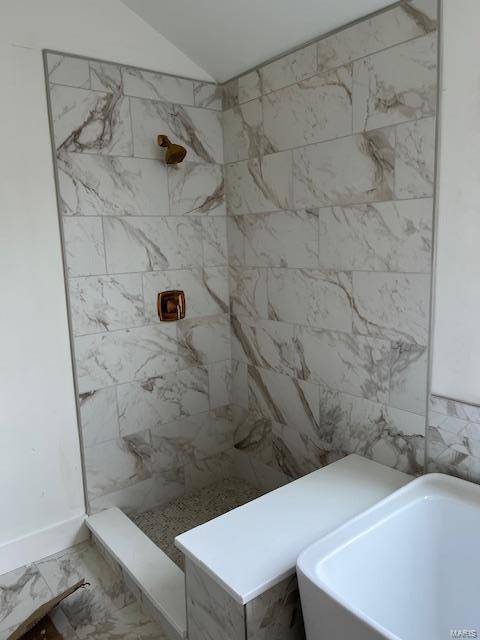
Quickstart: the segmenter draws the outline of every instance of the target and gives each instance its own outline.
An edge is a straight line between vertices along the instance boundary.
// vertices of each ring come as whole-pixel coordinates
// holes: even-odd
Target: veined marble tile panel
[[[420,120],[399,125],[396,130],[395,173],[395,193],[398,198],[406,198],[432,196],[434,191],[435,163],[435,118],[426,118]]]
[[[438,396],[432,395],[430,397],[430,409],[440,414],[454,418],[480,424],[480,406],[466,403]]]
[[[226,225],[227,223],[227,240],[229,264],[230,266],[235,267],[245,266],[244,235],[243,233],[242,216],[227,216]]]
[[[268,318],[267,275],[266,269],[252,268],[240,268],[230,267],[230,298],[231,312],[236,315],[266,318]]]
[[[187,621],[190,640],[245,640],[245,627],[243,606],[238,603],[220,586],[215,582],[202,570],[186,557],[185,564],[187,602]]]
[[[369,130],[420,118],[434,114],[436,109],[437,59],[437,34],[433,33],[378,53],[354,63],[353,115],[354,131]]]
[[[167,167],[170,204],[170,215],[195,214],[226,215],[223,166],[217,164],[197,163],[185,162],[179,165],[171,165]]]
[[[316,48],[316,44],[311,44],[266,65],[260,68],[260,73],[262,80],[264,94],[271,92],[305,79],[314,75],[317,71]]]
[[[352,333],[352,287],[351,274],[339,272],[304,269],[274,269],[268,269],[267,284],[269,318],[301,325],[329,329]]]
[[[103,443],[84,449],[86,478],[89,499],[93,499],[131,486],[152,477],[152,469],[153,451],[148,430],[126,438],[121,438]]]
[[[79,590],[61,603],[59,608],[63,611],[75,629],[87,625],[94,624],[103,619],[109,612],[121,609],[132,601],[132,597],[126,593],[121,574],[115,572],[99,554],[96,549],[91,543],[87,542],[68,549],[37,563],[37,567],[53,593],[57,594],[70,587],[83,578],[89,583],[89,588]]]
[[[186,352],[178,355],[176,326],[155,324],[142,327],[123,330],[108,333],[80,336],[75,339],[75,357],[77,369],[79,392],[83,393],[119,383],[150,378],[194,364],[188,360]]]
[[[298,355],[295,348],[294,333],[294,327],[290,324],[268,320],[261,320],[232,316],[232,357],[240,362],[274,370],[279,373],[293,377],[297,376],[299,365]]]
[[[238,223],[245,237],[245,262],[247,266],[258,267],[283,267],[314,268],[318,266],[318,212],[310,210],[299,210],[239,216]]]
[[[289,377],[270,370],[254,367],[249,365],[248,370],[249,398],[249,407],[252,412],[308,434],[316,435],[318,431],[319,411],[319,392],[318,385]]]
[[[193,81],[183,78],[138,69],[130,67],[122,67],[123,92],[127,95],[147,99],[163,101],[167,101],[175,104],[194,105],[194,98]]]
[[[247,363],[232,359],[230,362],[231,372],[231,378],[230,401],[235,407],[242,409],[248,409],[248,376]],[[234,348],[232,344],[232,353]]]
[[[264,133],[274,151],[278,151],[344,136],[352,133],[352,66],[347,66],[307,79],[283,89],[267,94],[263,100]]]
[[[187,157],[188,161],[223,163],[223,153],[222,114],[209,109],[180,106],[165,102],[154,101],[137,98],[130,98],[132,116],[134,151],[134,155],[138,157],[163,159],[165,151],[156,143],[156,132],[160,131],[177,143],[183,145],[187,150]]]
[[[372,272],[353,272],[354,331],[359,334],[376,336],[396,341],[411,343],[426,346],[428,342],[429,324],[430,276],[423,274],[407,274]]]
[[[223,110],[225,111],[231,108],[239,103],[238,92],[238,78],[237,78],[222,84],[223,100]]]
[[[66,261],[68,274],[71,277],[104,274],[106,271],[104,239],[101,219],[97,217],[77,218],[64,217],[62,219]]]
[[[234,424],[235,428],[234,437],[234,441],[236,450],[247,454],[256,460],[268,465],[272,465],[273,461],[272,432],[272,420],[259,415],[257,411],[250,411],[237,407],[233,407]]]
[[[295,334],[296,345],[300,362],[299,377],[308,381],[327,385],[332,389],[381,402],[388,403],[391,358],[390,341],[325,330],[317,330],[305,327],[297,327]]]
[[[172,422],[158,426],[152,430],[152,444],[154,451],[155,466],[164,469],[189,464],[193,464],[232,449],[233,445],[233,429],[230,412],[224,407],[202,414],[182,417]]]
[[[200,107],[209,108],[220,111],[222,110],[222,103],[223,93],[221,85],[197,81],[194,81],[194,100],[195,106]]]
[[[98,91],[104,91],[116,93],[123,93],[123,81],[121,71],[121,66],[117,64],[90,60],[91,88]]]
[[[58,84],[90,89],[90,73],[88,60],[82,58],[72,57],[64,55],[48,53],[46,57],[47,61],[48,77],[49,83]]]
[[[169,204],[166,168],[157,161],[132,158],[101,156],[92,154],[70,153],[58,152],[57,159],[61,213],[65,215],[133,215],[169,214]]]
[[[343,393],[335,393],[321,385],[320,390],[320,433],[327,446],[335,450],[362,455],[381,463],[408,473],[419,473],[423,471],[423,463],[425,440],[425,417]]]
[[[468,440],[464,437],[434,426],[429,426],[427,430],[428,445],[427,448],[427,471],[444,473],[458,477],[473,482],[480,483],[480,456],[471,454],[472,449],[478,452],[480,443]]]
[[[292,209],[292,153],[288,151],[270,155],[259,158],[226,165],[226,179],[227,209],[230,214],[237,215],[241,214],[267,212],[275,210]]]
[[[178,418],[208,411],[209,407],[209,399],[208,372],[206,368],[198,367],[170,373],[142,381],[118,385],[117,390],[120,432],[122,436],[128,435],[157,427],[161,424],[170,422]]]
[[[227,237],[226,218],[218,216],[205,217],[200,220],[202,228],[203,252],[203,259],[205,267],[228,266],[228,256]]]
[[[302,640],[305,636],[297,579],[295,575],[287,578],[246,604],[246,616],[247,640],[266,640],[274,638],[280,640]]]
[[[198,267],[202,265],[202,239],[201,220],[188,217],[110,217],[104,218],[104,230],[108,273],[120,273]]]
[[[395,133],[393,129],[388,128],[380,130],[356,135],[309,146],[293,151],[294,175],[294,200],[296,208],[306,208],[318,206],[355,204],[392,199],[393,194]]]
[[[262,95],[261,79],[260,69],[256,69],[238,78],[238,99],[239,103],[243,103],[259,97]]]
[[[81,427],[84,447],[90,447],[105,442],[119,438],[120,434],[119,426],[116,394],[115,387],[110,387],[80,394],[79,403],[81,422]]]
[[[111,155],[130,156],[133,150],[129,100],[120,93],[105,93],[58,85],[53,85],[50,92],[54,136],[56,147],[60,150]]]
[[[232,459],[236,475],[245,480],[262,491],[267,492],[272,491],[288,483],[292,479],[284,474],[268,465],[238,449],[234,449],[230,454]]]
[[[104,332],[144,325],[145,319],[142,286],[142,279],[140,274],[125,274],[114,276],[94,276],[73,278],[69,279],[70,299],[70,304],[74,335],[79,335]]]
[[[325,70],[337,67],[387,48],[434,31],[437,26],[437,0],[416,0],[412,2],[406,2],[388,11],[383,12],[367,20],[363,20],[352,26],[320,40],[318,44],[318,70]]]
[[[256,99],[247,103],[235,106],[223,113],[224,153],[224,159],[226,163],[230,163],[262,155],[265,146],[265,142],[263,138],[262,119],[262,104],[260,99]],[[271,150],[267,144],[267,152]]]
[[[230,323],[228,314],[217,315],[200,318],[187,319],[177,322],[177,337],[179,354],[187,361],[200,365],[205,365],[220,361],[229,360],[231,356]]]
[[[395,342],[392,346],[392,357],[389,404],[394,407],[424,415],[426,411],[427,389],[428,348],[414,344]]]
[[[184,465],[186,490],[189,493],[216,483],[225,478],[233,477],[232,468],[233,463],[231,454],[232,450],[228,450],[201,460],[197,459],[193,462],[189,462]]]
[[[101,620],[95,623],[79,627],[75,630],[79,640],[88,640],[91,638],[96,638],[96,640],[113,640],[117,638],[142,638],[142,640],[167,640],[167,636],[163,634],[163,629],[147,615],[143,611],[143,609],[139,603],[133,601],[133,603],[114,612],[110,612]]]
[[[161,473],[157,473],[147,479],[97,497],[90,497],[89,502],[91,514],[115,506],[119,508],[130,516],[139,514],[164,504],[185,493],[185,476],[183,468],[177,469],[166,469]]]
[[[209,394],[210,409],[217,409],[229,405],[231,401],[233,373],[232,360],[225,360],[225,361],[213,363],[208,366]]]
[[[429,414],[429,427],[436,429],[444,434],[443,439],[452,442],[457,442],[457,450],[460,443],[464,448],[464,450],[470,454],[480,457],[480,427],[478,423],[452,416],[447,416],[432,409],[432,405],[430,405]]]
[[[272,429],[274,464],[278,469],[291,478],[296,479],[334,462],[343,457],[343,453],[324,448],[317,443],[318,437],[312,437],[300,430],[293,429],[289,426],[274,422]]]
[[[322,269],[388,271],[429,273],[431,269],[433,199],[419,199],[400,201],[373,203],[364,205],[324,208],[319,209],[319,264]]]
[[[11,629],[13,634],[13,628],[18,626],[38,607],[46,603],[53,596],[48,585],[34,564],[26,567],[22,567],[1,576],[0,579],[0,592],[2,595],[2,603],[0,611],[0,630],[2,631]]]
[[[145,303],[145,312],[147,321],[154,322],[158,321],[157,304],[157,294],[162,291],[178,289],[185,291],[186,303],[186,318],[212,315],[218,313],[225,313],[229,311],[228,283],[228,267],[214,267],[206,269],[195,269],[160,271],[152,272],[143,274],[143,288]]]

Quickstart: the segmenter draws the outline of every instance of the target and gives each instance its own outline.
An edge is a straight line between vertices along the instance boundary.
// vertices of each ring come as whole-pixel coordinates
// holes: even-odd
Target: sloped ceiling
[[[372,12],[394,3],[390,0],[120,0],[127,6],[169,40],[219,82],[225,81],[263,62],[303,43]]]

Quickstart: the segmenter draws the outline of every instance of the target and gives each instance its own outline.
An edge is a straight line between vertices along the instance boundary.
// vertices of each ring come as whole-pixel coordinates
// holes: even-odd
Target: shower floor
[[[183,570],[183,554],[174,547],[174,537],[248,502],[260,496],[261,492],[247,482],[234,478],[230,478],[209,486],[190,494],[182,496],[164,506],[143,513],[132,517],[133,522]]]

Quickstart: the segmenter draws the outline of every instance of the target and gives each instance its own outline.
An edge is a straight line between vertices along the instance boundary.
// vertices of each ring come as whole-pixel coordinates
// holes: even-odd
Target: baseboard
[[[85,540],[89,537],[89,532],[85,524],[86,515],[83,514],[44,529],[36,531],[26,536],[15,539],[0,546],[0,575],[49,556],[68,548]]]

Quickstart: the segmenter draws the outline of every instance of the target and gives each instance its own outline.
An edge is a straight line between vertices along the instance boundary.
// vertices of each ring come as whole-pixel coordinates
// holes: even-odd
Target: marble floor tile
[[[354,63],[353,82],[353,117],[354,131],[369,130],[420,118],[434,114],[436,106],[437,62],[437,36],[435,32],[396,46],[358,61]]]
[[[433,214],[433,199],[423,199],[373,203],[364,205],[324,208],[319,209],[319,266],[324,269],[372,271],[388,271],[429,273],[431,269],[432,228]]]
[[[394,149],[395,139],[394,130],[389,128],[312,145],[293,151],[294,173],[294,202],[296,208],[306,208],[320,206],[357,204],[376,201],[390,200],[393,196],[394,164]]]
[[[264,133],[274,151],[279,151],[344,136],[352,133],[352,67],[348,66],[315,76],[283,89],[267,94],[263,100]]]
[[[159,625],[144,614],[139,604],[135,602],[124,608],[111,612],[93,623],[81,625],[77,627],[76,632],[79,640],[89,640],[94,638],[100,640],[169,640]]]
[[[4,631],[15,628],[37,608],[48,601],[53,595],[47,583],[35,565],[17,569],[4,575],[0,576],[0,630]]]

